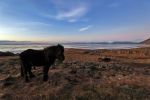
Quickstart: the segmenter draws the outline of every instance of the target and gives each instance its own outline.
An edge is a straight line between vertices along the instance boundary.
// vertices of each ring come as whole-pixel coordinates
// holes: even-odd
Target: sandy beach
[[[107,50],[107,49],[92,50],[82,49],[65,49],[65,60],[63,64],[57,65],[52,66],[49,71],[49,78],[48,82],[42,82],[42,67],[36,67],[36,69],[33,69],[33,73],[37,76],[28,83],[24,82],[24,80],[20,76],[20,61],[18,56],[1,56],[0,59],[0,99],[3,100],[13,100],[11,99],[18,100],[42,100],[40,99],[47,100],[149,100],[150,98],[150,47],[145,47],[147,48],[126,49]],[[109,61],[105,61],[105,58],[109,58]]]

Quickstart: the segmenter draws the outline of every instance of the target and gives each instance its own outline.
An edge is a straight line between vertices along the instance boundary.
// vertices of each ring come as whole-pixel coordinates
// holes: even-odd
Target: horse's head
[[[61,63],[65,60],[64,51],[64,47],[62,45],[58,44],[56,47],[56,59],[57,59],[59,63]]]
[[[57,46],[51,46],[44,49],[45,57],[46,57],[46,61],[49,63],[54,60],[55,61],[58,63],[62,63],[63,62],[65,58],[64,53],[64,47],[62,45],[58,44]],[[52,59],[53,59],[53,60],[52,61]]]

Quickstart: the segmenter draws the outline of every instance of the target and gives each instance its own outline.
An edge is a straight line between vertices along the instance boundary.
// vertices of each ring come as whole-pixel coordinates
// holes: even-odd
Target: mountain
[[[3,40],[5,41],[1,40],[0,41],[0,45],[21,45],[22,43],[22,45],[26,44],[30,44],[32,42],[28,41],[9,41],[5,40],[7,41]]]
[[[141,42],[143,44],[150,44],[150,38],[146,40]]]

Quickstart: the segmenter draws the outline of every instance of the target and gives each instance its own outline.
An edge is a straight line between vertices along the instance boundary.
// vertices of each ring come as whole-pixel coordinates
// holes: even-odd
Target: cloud
[[[79,30],[80,32],[85,31],[91,28],[92,26],[93,25],[89,25],[80,29]]]
[[[57,1],[51,0],[52,4],[54,5],[55,13],[56,14],[51,15],[53,14],[46,14],[47,17],[57,20],[64,20],[70,22],[75,22],[77,21],[85,15],[86,15],[89,10],[89,7],[87,3],[80,1],[73,2],[70,0],[66,1],[68,2],[63,2],[63,0],[55,0]],[[72,2],[69,2],[70,1]]]
[[[76,22],[78,20],[76,19],[72,19],[68,20],[68,22]]]
[[[121,6],[122,4],[122,2],[120,1],[112,1],[114,2],[110,2],[107,6],[111,8],[115,8]]]
[[[28,27],[26,26],[32,27],[33,26],[38,27],[36,26],[44,27],[48,26],[48,27],[53,25],[47,23],[41,22],[22,22],[20,23],[16,23],[16,25],[23,26]]]
[[[43,31],[41,32],[45,32],[48,30],[46,29],[52,26],[52,25],[47,23],[41,22],[18,22],[14,23],[10,23],[4,24],[6,23],[0,24],[0,34],[5,33],[25,33],[34,32],[38,32],[36,33]]]
[[[82,6],[81,6],[79,7],[78,7],[66,12],[62,12],[57,15],[56,18],[61,20],[62,19],[66,19],[67,21],[67,19],[73,22],[77,20],[75,19],[77,19],[83,16],[83,14],[84,16],[87,11],[86,7]]]
[[[26,31],[28,29],[24,27],[20,27],[10,26],[12,27],[8,26],[10,27],[6,26],[8,27],[2,26],[0,26],[0,34],[14,33],[19,32]]]

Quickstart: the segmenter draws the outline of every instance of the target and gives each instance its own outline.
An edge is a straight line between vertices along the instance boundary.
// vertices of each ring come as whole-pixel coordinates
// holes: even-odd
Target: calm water
[[[75,44],[77,43],[74,43],[70,44],[63,44],[65,48],[73,48],[88,49],[123,49],[136,48],[145,46],[147,45],[132,44],[93,44],[83,43]],[[33,45],[0,45],[0,51],[5,51],[3,52],[9,51],[15,53],[19,53],[27,49],[38,49],[36,50],[41,49],[45,48],[43,47],[51,46],[46,44],[42,45],[35,44]]]

